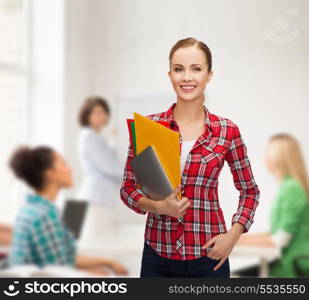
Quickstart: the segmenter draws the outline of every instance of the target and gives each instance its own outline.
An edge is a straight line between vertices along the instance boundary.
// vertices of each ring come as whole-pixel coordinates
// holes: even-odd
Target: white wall
[[[29,61],[31,74],[30,85],[28,116],[29,122],[29,141],[31,145],[46,144],[50,145],[60,151],[63,151],[63,126],[64,112],[63,108],[64,98],[64,37],[65,33],[64,28],[64,6],[62,0],[45,0],[47,1],[31,0],[29,10],[29,50],[30,54]]]
[[[309,106],[306,93],[308,84],[309,50],[308,24],[309,5],[308,1],[265,1],[226,0],[216,1],[205,0],[195,1],[147,1],[139,0],[123,1],[119,0],[107,1],[96,0],[88,1],[79,1],[70,2],[68,31],[67,94],[66,124],[68,141],[66,151],[73,159],[75,152],[75,141],[79,130],[75,122],[75,114],[84,96],[89,92],[105,96],[112,102],[116,114],[120,94],[145,94],[160,91],[172,91],[167,77],[169,49],[178,39],[193,36],[206,42],[210,47],[213,53],[214,76],[207,89],[206,104],[212,112],[229,118],[238,124],[246,142],[256,180],[261,190],[260,204],[252,230],[267,230],[267,217],[276,186],[270,175],[266,173],[263,163],[263,158],[265,143],[270,135],[279,131],[288,131],[297,136],[301,141],[307,157],[309,152],[309,144],[306,133],[306,119]],[[229,170],[226,166],[220,181],[220,193],[227,224],[236,208],[238,195],[234,188]],[[286,42],[275,41],[265,30],[282,37]],[[166,101],[166,109],[174,100],[169,97]],[[121,140],[122,145],[127,145],[127,140]],[[149,100],[149,109],[154,104]]]
[[[91,1],[79,0],[65,0],[65,37],[66,35],[65,44],[65,86],[64,97],[65,125],[63,129],[64,141],[64,153],[67,160],[73,167],[74,183],[74,187],[66,192],[67,197],[74,197],[80,184],[82,175],[80,166],[78,161],[76,145],[77,145],[77,138],[79,131],[79,127],[77,121],[79,108],[82,101],[93,91],[92,84],[93,80],[91,68],[92,68],[91,47],[91,19],[92,12],[90,6]]]

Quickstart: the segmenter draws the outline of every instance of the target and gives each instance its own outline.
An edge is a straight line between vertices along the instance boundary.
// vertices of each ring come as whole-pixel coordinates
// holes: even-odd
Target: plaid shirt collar
[[[205,125],[207,126],[208,130],[205,130],[203,134],[198,138],[196,146],[197,145],[199,145],[209,141],[212,135],[214,125],[210,118],[210,113],[206,107],[207,106],[203,105],[203,108],[205,112],[206,116],[205,121]],[[178,126],[173,114],[173,111],[176,105],[176,103],[173,103],[171,106],[165,113],[164,119],[169,123],[169,126],[171,129],[175,127],[178,132]]]
[[[56,209],[56,207],[54,203],[50,201],[38,194],[28,194],[26,198],[26,202],[29,204],[39,204],[46,207],[53,209]]]

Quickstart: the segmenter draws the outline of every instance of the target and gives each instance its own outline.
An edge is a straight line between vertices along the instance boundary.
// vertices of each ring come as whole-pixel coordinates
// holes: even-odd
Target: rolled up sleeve
[[[243,233],[247,232],[253,223],[256,209],[259,203],[259,199],[260,193],[259,189],[255,181],[251,168],[250,162],[247,155],[247,149],[245,144],[239,131],[239,129],[235,123],[234,132],[230,148],[226,158],[232,174],[235,187],[240,192],[238,205],[237,212],[233,215],[232,220],[232,225],[237,222],[243,225],[244,229]]]
[[[132,145],[131,140],[129,143],[127,159],[125,165],[122,184],[120,190],[120,195],[121,199],[124,203],[127,206],[134,211],[139,214],[146,214],[147,212],[142,210],[138,208],[138,200],[142,197],[147,197],[139,187],[136,180],[135,176],[132,170],[130,162],[134,158],[134,154]]]

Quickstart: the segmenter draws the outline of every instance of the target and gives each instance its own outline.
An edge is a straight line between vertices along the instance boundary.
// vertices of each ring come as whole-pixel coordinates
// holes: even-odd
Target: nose
[[[190,81],[192,79],[191,72],[189,71],[185,71],[184,74],[184,79],[183,77],[184,81]]]

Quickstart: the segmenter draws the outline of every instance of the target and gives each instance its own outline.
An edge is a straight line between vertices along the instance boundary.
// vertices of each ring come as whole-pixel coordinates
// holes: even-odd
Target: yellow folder
[[[160,160],[174,189],[181,183],[180,162],[180,154],[179,133],[172,130],[152,120],[137,113],[134,113],[134,118],[136,138],[136,153],[137,155],[143,151],[147,147],[151,145],[153,146],[158,154]],[[178,196],[181,197],[181,191]]]

